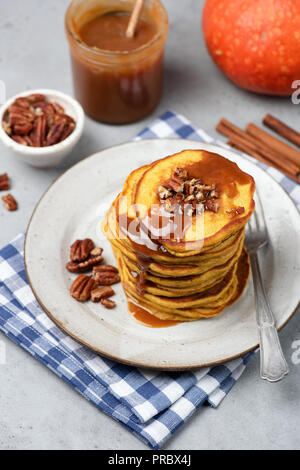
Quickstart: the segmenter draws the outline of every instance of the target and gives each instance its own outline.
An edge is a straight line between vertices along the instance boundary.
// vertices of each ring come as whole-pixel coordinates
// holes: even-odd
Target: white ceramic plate
[[[264,282],[276,319],[277,327],[281,328],[293,314],[299,302],[300,243],[300,216],[292,201],[279,184],[260,168],[244,158],[226,149],[190,140],[173,139],[159,140],[142,140],[108,148],[81,161],[66,172],[48,189],[35,210],[29,225],[25,246],[25,263],[30,284],[39,302],[52,319],[71,336],[99,353],[122,362],[143,367],[166,369],[188,369],[220,363],[236,357],[256,347],[258,342],[252,282],[251,278],[240,300],[215,318],[180,324],[168,328],[152,329],[136,323],[128,314],[125,296],[120,284],[116,286],[116,309],[108,310],[98,304],[77,302],[69,294],[69,288],[74,277],[64,268],[69,256],[69,248],[75,239],[89,237],[104,249],[105,261],[110,264],[115,264],[111,248],[101,231],[100,224],[107,209],[120,190],[127,175],[134,169],[157,159],[185,149],[203,149],[216,152],[236,162],[240,167],[254,177],[264,206],[271,242],[269,246],[261,251],[260,259]]]

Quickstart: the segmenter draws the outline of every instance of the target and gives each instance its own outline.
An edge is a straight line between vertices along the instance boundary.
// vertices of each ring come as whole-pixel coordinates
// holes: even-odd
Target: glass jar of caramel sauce
[[[168,17],[165,9],[159,0],[146,0],[141,13],[134,37],[130,38],[126,37],[126,29],[136,0],[73,0],[67,11],[65,24],[68,41],[70,46],[75,96],[82,105],[86,113],[95,120],[107,123],[118,124],[134,122],[144,117],[153,111],[161,99],[163,80],[163,62],[164,48],[168,30]]]

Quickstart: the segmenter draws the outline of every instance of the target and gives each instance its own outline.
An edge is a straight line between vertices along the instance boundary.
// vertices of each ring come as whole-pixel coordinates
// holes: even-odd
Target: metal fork
[[[258,193],[256,196],[256,207],[253,215],[247,225],[245,242],[249,253],[251,265],[255,296],[256,312],[256,319],[259,330],[260,342],[260,377],[274,383],[280,380],[289,372],[288,366],[283,354],[275,324],[275,320],[264,287],[259,266],[257,251],[269,242],[269,238],[261,202]]]

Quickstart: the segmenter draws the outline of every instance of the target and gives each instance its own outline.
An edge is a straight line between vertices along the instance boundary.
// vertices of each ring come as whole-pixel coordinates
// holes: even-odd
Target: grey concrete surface
[[[13,191],[21,206],[17,213],[9,213],[0,208],[0,246],[25,229],[34,206],[51,182],[67,168],[81,159],[103,148],[129,140],[155,117],[167,109],[172,109],[185,115],[214,136],[214,126],[222,115],[241,125],[251,121],[258,124],[266,112],[271,112],[292,125],[299,121],[300,108],[287,99],[257,96],[238,89],[220,73],[209,58],[204,45],[200,25],[203,0],[163,0],[170,18],[170,30],[166,49],[165,72],[165,89],[162,103],[153,115],[139,123],[122,126],[107,126],[87,119],[83,137],[79,145],[59,168],[48,170],[33,169],[12,157],[2,145],[0,151],[0,172],[7,171],[13,179]],[[0,366],[0,449],[147,449],[143,444],[110,418],[97,410],[61,380],[1,334],[0,339],[6,348],[6,364]],[[290,368],[290,375],[281,383],[269,384],[259,379],[259,360],[255,358],[229,395],[217,410],[204,406],[166,445],[165,449],[300,449],[300,443],[300,366],[292,363],[292,342],[300,339],[299,310],[280,335]],[[67,44],[64,33],[64,14],[69,0],[1,0],[0,5],[0,79],[6,83],[8,97],[25,89],[44,87],[72,93],[72,86]]]

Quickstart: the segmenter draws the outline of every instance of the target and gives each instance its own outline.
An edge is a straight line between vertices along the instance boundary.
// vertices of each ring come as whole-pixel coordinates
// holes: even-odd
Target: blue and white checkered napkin
[[[70,338],[54,324],[37,303],[27,282],[23,257],[24,234],[19,236],[0,251],[0,329],[11,339],[43,363],[100,409],[118,421],[154,450],[160,448],[182,424],[186,422],[199,407],[205,403],[217,407],[230,390],[244,370],[253,353],[220,366],[200,369],[194,372],[160,373],[156,371],[137,369],[103,358]],[[195,139],[207,142],[214,142],[204,131],[194,126],[184,117],[168,111],[141,132],[137,138],[178,137]],[[267,170],[282,184],[300,206],[300,187],[274,169]]]

